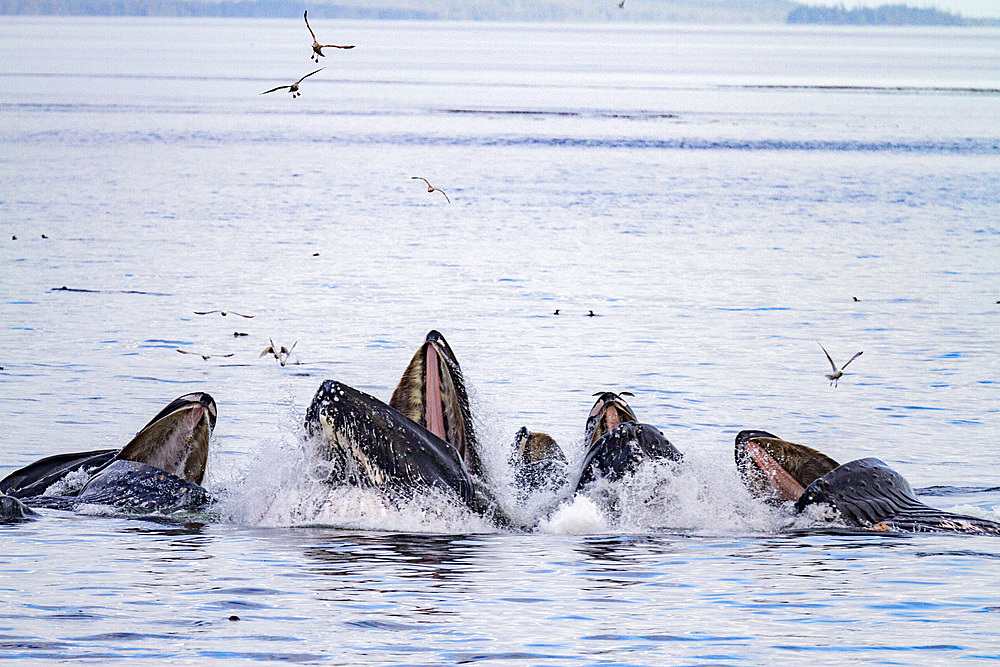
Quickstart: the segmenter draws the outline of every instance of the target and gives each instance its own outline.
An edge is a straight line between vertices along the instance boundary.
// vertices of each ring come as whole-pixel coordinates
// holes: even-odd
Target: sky
[[[1000,0],[853,0],[842,0],[844,5],[849,8],[860,6],[869,7],[875,7],[887,4],[904,4],[917,8],[933,7],[941,10],[960,14],[965,17],[971,18],[990,17],[1000,17]],[[840,5],[841,1],[829,0],[801,0],[804,4],[815,5]]]

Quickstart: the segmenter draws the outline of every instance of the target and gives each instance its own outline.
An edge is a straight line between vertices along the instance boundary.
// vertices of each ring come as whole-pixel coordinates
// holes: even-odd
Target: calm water
[[[1000,542],[991,537],[827,533],[755,502],[742,488],[732,464],[732,437],[743,428],[765,428],[845,461],[874,454],[902,472],[932,505],[1000,520],[1000,470],[995,461],[1000,419],[1000,33],[996,30],[521,26],[314,21],[319,40],[359,45],[329,54],[297,98],[260,92],[310,73],[308,34],[300,21],[0,18],[0,396],[3,418],[1,475],[51,453],[121,445],[170,399],[193,390],[209,391],[220,404],[207,485],[222,498],[215,521],[185,524],[45,511],[40,521],[0,528],[0,658],[137,662],[263,660],[365,664],[600,664],[921,663],[1000,658]],[[632,406],[687,455],[684,467],[646,470],[619,490],[622,514],[608,517],[585,498],[563,508],[529,534],[504,533],[435,499],[395,509],[364,493],[329,490],[313,482],[298,428],[320,381],[332,377],[386,399],[429,328],[444,332],[466,370],[494,478],[503,489],[507,446],[520,425],[551,433],[574,458],[594,390],[632,390]],[[841,362],[865,350],[834,390],[818,340]],[[257,357],[269,340],[296,348],[289,367]],[[192,314],[215,307],[254,315],[253,319]],[[447,192],[452,204],[410,179],[419,174]],[[203,360],[175,349],[233,356]]]

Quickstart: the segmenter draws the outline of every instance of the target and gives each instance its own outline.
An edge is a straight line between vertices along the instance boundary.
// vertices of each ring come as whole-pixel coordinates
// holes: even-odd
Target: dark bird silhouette
[[[322,52],[322,48],[354,49],[355,45],[344,45],[326,44],[322,45],[318,43],[315,34],[309,24],[306,10],[304,13],[304,19],[311,36],[313,40],[312,47],[313,54],[310,56],[313,61],[318,63],[320,57],[326,57]]]
[[[216,310],[211,310],[209,311],[194,311],[194,314],[201,315],[207,315],[215,313],[219,313],[223,316],[227,316],[230,314],[249,319],[255,317],[252,315],[247,315],[239,313],[234,311]]]
[[[421,180],[426,183],[428,188],[427,191],[429,193],[436,191],[441,192],[445,196],[448,203],[451,203],[449,198],[445,191],[438,189],[431,185],[427,179],[420,177],[411,177],[412,180]]]
[[[560,313],[560,309],[556,309],[553,314],[554,315],[559,315]]]
[[[240,332],[236,331],[238,332],[234,332],[234,337],[244,337],[249,335],[248,333]]]
[[[213,357],[222,357],[222,358],[234,356],[233,353],[217,355],[197,353],[198,352],[192,352],[177,348],[177,351],[180,353],[190,355],[201,356],[203,360],[207,360]]]
[[[618,6],[620,9],[624,8],[625,0],[621,0],[618,5]]]
[[[863,354],[863,351],[858,352],[842,366],[838,369],[836,365],[829,354],[822,345],[823,344],[818,343],[823,350],[832,367],[833,373],[824,375],[830,381],[830,385],[835,387],[838,386],[839,379],[844,376],[844,369],[855,359]]]
[[[593,310],[589,310],[587,317],[595,317],[596,315]]]
[[[320,68],[304,76],[294,83],[289,85],[279,86],[263,92],[261,94],[266,94],[287,88],[292,95],[293,98],[300,96],[299,88],[302,81],[306,78],[315,74],[325,68]]]

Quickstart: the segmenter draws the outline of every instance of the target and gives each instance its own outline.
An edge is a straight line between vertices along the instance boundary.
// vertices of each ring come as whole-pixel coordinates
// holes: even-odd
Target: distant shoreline
[[[581,7],[566,0],[510,0],[500,8],[490,0],[354,0],[349,4],[295,0],[0,0],[0,15],[61,16],[106,16],[269,18],[299,18],[304,8],[317,18],[385,20],[425,20],[583,22],[830,25],[875,26],[1000,26],[1000,18],[971,18],[932,8],[916,8],[901,4],[889,4],[874,8],[847,9],[843,6],[808,6],[789,0],[628,0],[621,9],[613,0],[598,0]]]

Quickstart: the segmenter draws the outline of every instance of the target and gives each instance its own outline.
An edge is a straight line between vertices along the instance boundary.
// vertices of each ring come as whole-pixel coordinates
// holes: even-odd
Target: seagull
[[[624,8],[625,0],[621,0],[618,5],[618,6],[620,9]]]
[[[304,19],[313,40],[312,48],[313,52],[311,58],[314,62],[318,62],[319,57],[326,57],[322,52],[323,47],[324,48],[352,49],[356,47],[353,45],[341,45],[329,44],[323,45],[319,44],[313,31],[309,25],[307,17],[307,9],[304,13]]]
[[[415,176],[410,178],[413,180],[422,180],[426,183],[428,187],[427,192],[431,193],[435,191],[441,192],[445,196],[448,203],[451,203],[449,197],[444,191],[434,187],[424,178]]]
[[[834,362],[829,354],[822,345],[819,343],[830,363],[833,370],[833,374],[826,374],[825,377],[830,380],[830,385],[835,387],[838,386],[839,379],[844,375],[844,369],[855,359],[863,354],[863,350],[857,353],[841,367],[839,369]]]
[[[320,71],[325,68],[320,68],[304,76],[294,83],[290,85],[279,86],[263,92],[261,94],[266,94],[287,88],[292,95],[293,98],[300,96],[299,87],[302,81],[306,78]]]
[[[214,356],[219,357],[232,357],[233,353],[218,355],[211,355],[192,352],[177,348],[177,352],[184,354],[200,356],[206,361]]]
[[[219,313],[223,316],[226,316],[230,314],[249,319],[255,317],[252,315],[245,315],[234,311],[216,310],[209,311],[194,311],[194,314],[201,315],[207,315],[215,313]]]
[[[283,346],[278,347],[273,342],[273,340],[269,339],[270,345],[260,353],[259,358],[269,354],[274,356],[275,359],[279,361],[280,364],[283,368],[285,366],[291,353],[297,344],[297,341],[292,345],[291,350]]]

